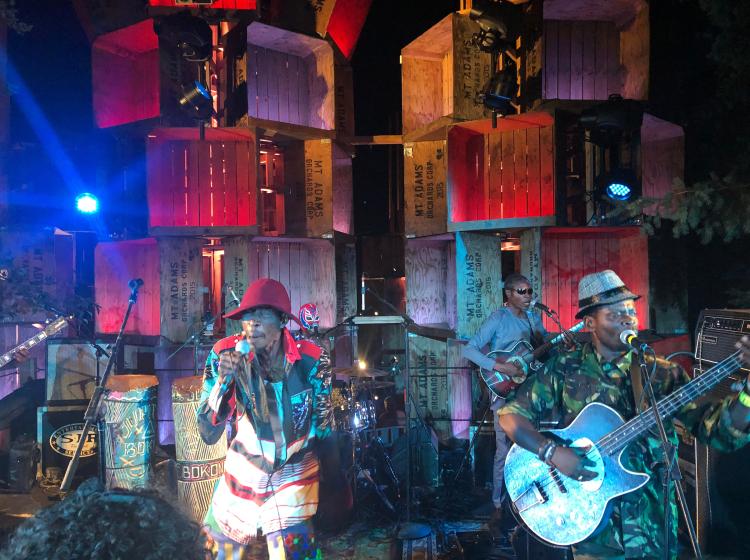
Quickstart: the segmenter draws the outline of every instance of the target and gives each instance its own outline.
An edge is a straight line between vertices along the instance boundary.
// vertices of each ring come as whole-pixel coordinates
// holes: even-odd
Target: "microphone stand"
[[[90,430],[97,422],[100,404],[108,379],[121,345],[124,331],[133,306],[137,302],[138,290],[143,281],[131,281],[129,285],[131,292],[125,314],[114,345],[110,352],[108,363],[100,381],[96,386],[84,415],[84,425],[75,451],[68,465],[60,487],[61,494],[69,491],[79,462],[82,451]],[[98,453],[104,454],[103,443],[100,439],[98,443]]]
[[[405,400],[406,424],[405,428],[406,446],[406,519],[400,526],[397,535],[400,540],[413,540],[423,538],[431,533],[431,528],[427,525],[411,521],[411,450],[412,443],[410,438],[411,412],[412,408],[426,431],[426,428],[418,407],[413,405],[411,391],[409,348],[409,336],[410,328],[417,324],[407,315],[402,313],[391,304],[369,288],[363,285],[362,299],[364,303],[364,295],[367,290],[377,299],[388,307],[404,320],[405,346],[405,357],[404,378],[406,395]]]
[[[664,558],[667,560],[671,557],[670,552],[671,522],[670,491],[671,482],[674,482],[679,504],[684,517],[695,558],[702,560],[702,554],[697,539],[696,532],[681,483],[682,477],[677,460],[677,449],[669,440],[656,404],[657,403],[648,366],[645,360],[645,353],[643,348],[649,348],[653,353],[653,349],[644,345],[637,353],[639,361],[641,378],[653,412],[663,453],[664,470],[662,474],[664,509]]]

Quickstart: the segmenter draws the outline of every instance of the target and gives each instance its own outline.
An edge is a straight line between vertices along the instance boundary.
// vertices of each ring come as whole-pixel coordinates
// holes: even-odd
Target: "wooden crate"
[[[301,140],[278,134],[270,138],[260,138],[259,183],[261,216],[260,231],[264,236],[331,237],[336,233],[352,233],[352,180],[351,157],[340,145],[328,139],[310,140]]]
[[[446,187],[447,171],[446,140],[415,142],[404,144],[404,216],[406,237],[417,237],[441,234],[447,232],[447,204]]]
[[[96,303],[102,307],[96,319],[96,332],[102,334],[117,334],[130,296],[128,281],[133,278],[142,278],[144,282],[130,316],[125,333],[149,336],[161,336],[172,342],[181,342],[187,339],[203,314],[203,279],[201,257],[202,240],[186,238],[164,238],[157,240],[149,238],[137,240],[101,243],[95,249],[95,281]]]
[[[575,315],[578,310],[578,283],[584,275],[608,269],[614,270],[622,279],[631,291],[642,296],[636,303],[640,329],[649,329],[649,277],[647,236],[640,227],[598,227],[594,228],[548,228],[543,231],[541,242],[541,256],[542,302],[550,308],[556,310],[564,327],[568,327],[577,322]],[[545,318],[545,326],[550,330],[558,329]]]
[[[589,100],[606,100],[610,94],[617,93],[625,98],[645,100],[648,96],[649,58],[649,8],[645,0],[618,0],[606,2],[592,2],[588,0],[545,0],[543,6],[544,27],[543,32],[543,99]]]
[[[455,119],[466,120],[480,119],[489,115],[482,104],[475,101],[490,77],[491,69],[491,57],[472,45],[471,36],[479,31],[479,26],[466,15],[453,13],[443,19],[401,50],[402,68],[402,113],[403,133],[409,141],[409,135],[425,127],[435,125],[437,121],[450,122]]]
[[[439,326],[452,329],[456,328],[456,274],[455,257],[456,245],[453,233],[445,235],[411,239],[407,239],[405,245],[406,312],[418,325]]]
[[[499,119],[497,128],[493,129],[489,120],[474,121],[453,126],[449,130],[447,143],[449,200],[448,227],[450,231],[550,225],[555,224],[554,135],[553,117],[545,112],[535,112]]]
[[[1,280],[0,291],[2,298],[0,302],[1,317],[14,310],[13,320],[19,321],[45,319],[49,314],[33,303],[41,299],[45,299],[56,307],[65,309],[66,300],[73,295],[75,283],[75,251],[73,235],[56,228],[45,228],[35,231],[13,230],[0,230],[0,267],[8,277]]]
[[[168,128],[154,130],[147,138],[147,193],[149,208],[149,232],[153,235],[247,234],[258,232],[257,142],[254,131],[236,128],[205,129],[205,140],[200,140],[198,129]]]
[[[321,319],[320,326],[321,330],[333,327],[340,321],[356,313],[356,264],[353,243],[344,241],[336,243],[330,240],[316,239],[230,237],[224,240],[224,278],[240,299],[249,283],[259,278],[270,278],[280,281],[287,289],[291,297],[292,312],[296,314],[303,304],[310,302],[317,304]],[[236,324],[229,324],[226,332],[233,332],[238,328]]]
[[[133,25],[104,34],[95,39],[92,45],[92,73],[94,118],[97,125],[101,128],[116,126],[161,116],[160,75],[160,60],[158,38],[153,29],[153,21],[148,19]]]
[[[342,104],[340,110],[352,114],[353,107],[346,106],[353,100],[341,91],[336,93],[336,65],[344,71],[347,66],[344,61],[336,62],[333,49],[326,41],[270,26],[256,21],[247,27],[247,75],[248,115],[251,119],[292,124],[322,130],[335,130],[337,121],[336,103]],[[346,87],[347,79],[351,84],[351,77],[342,72],[342,87]],[[344,122],[352,117],[345,117]]]

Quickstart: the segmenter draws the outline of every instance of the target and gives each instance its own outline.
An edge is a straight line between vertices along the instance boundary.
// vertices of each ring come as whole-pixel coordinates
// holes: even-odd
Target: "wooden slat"
[[[190,178],[197,177],[197,202],[198,222],[193,223],[202,226],[212,226],[213,196],[210,179],[210,170],[211,160],[210,156],[211,142],[205,141],[199,141],[191,144],[195,146],[197,150],[198,173]]]
[[[620,35],[618,30],[611,24],[607,29],[607,95],[615,93],[621,94],[623,89],[623,79],[620,66]]]
[[[571,70],[571,22],[563,21],[559,23],[558,34],[558,65],[557,72],[558,94],[558,99],[571,99],[570,94]]]
[[[572,325],[575,321],[574,317],[577,312],[578,304],[578,285],[584,274],[585,262],[590,257],[583,252],[583,241],[582,237],[575,237],[569,240],[570,252],[570,268],[571,274],[569,287],[570,309],[567,322],[562,324]]]
[[[502,133],[498,132],[487,135],[489,167],[488,188],[488,218],[493,219],[502,218],[502,137]]]
[[[541,199],[542,195],[540,169],[541,171],[540,150],[540,128],[529,128],[527,131],[527,171],[528,175],[527,179],[528,193],[528,216],[541,216]]]
[[[263,48],[259,48],[257,52],[257,57],[256,61],[257,67],[257,75],[258,81],[257,85],[258,105],[258,111],[257,116],[262,119],[271,120],[269,116],[269,78],[268,49]]]
[[[607,84],[608,74],[607,63],[609,59],[608,44],[608,22],[596,22],[596,35],[595,58],[596,62],[595,81],[595,99],[604,100],[608,98],[608,82]]]
[[[148,139],[146,152],[147,170],[147,196],[149,211],[149,226],[171,226],[173,216],[171,194],[167,189],[163,175],[169,170],[165,158],[166,148],[163,143],[153,139]]]
[[[514,136],[512,131],[503,132],[502,145],[502,218],[510,218],[514,217],[515,211],[515,192],[516,188],[515,183],[514,154]]]
[[[286,118],[282,118],[282,113],[287,115],[288,111],[286,107],[287,97],[280,98],[286,84],[284,78],[286,69],[286,65],[282,54],[270,49],[266,51],[266,64],[268,95],[268,119],[272,120],[288,122]]]
[[[582,30],[582,57],[582,94],[581,99],[586,100],[591,100],[596,99],[595,81],[596,69],[596,22],[589,21],[576,23]]]
[[[239,198],[240,194],[237,188],[236,163],[236,150],[244,145],[243,143],[226,142],[222,144],[222,158],[217,170],[218,177],[214,180],[219,180],[223,191],[226,204],[224,214],[226,226],[234,226],[238,225],[238,210],[242,203]]]
[[[583,59],[585,47],[583,39],[583,27],[580,22],[571,22],[570,47],[570,99],[577,100],[583,99]]]
[[[227,167],[229,177],[235,176],[237,188],[237,226],[257,224],[256,207],[257,188],[255,184],[255,147],[249,144],[239,143],[234,145],[234,150],[227,152]]]
[[[551,309],[558,310],[558,301],[559,301],[557,288],[558,282],[558,269],[556,265],[557,259],[557,242],[556,238],[543,236],[541,241],[542,253],[542,298],[546,305]],[[554,329],[554,324],[547,318],[545,318],[545,327],[549,330]]]
[[[319,141],[306,141],[304,146],[305,156],[305,199],[306,235],[310,237],[319,237],[333,230],[333,151],[332,144],[328,139]]]
[[[558,268],[558,305],[557,309],[562,321],[569,322],[571,314],[571,307],[572,303],[571,298],[571,285],[574,281],[572,277],[571,264],[571,247],[568,239],[560,239],[558,242],[558,256],[556,264]]]
[[[526,154],[527,146],[527,129],[518,129],[513,132],[514,144],[514,170],[515,196],[515,204],[514,217],[525,217],[529,215],[528,208],[528,183]]]
[[[300,103],[300,93],[299,88],[301,59],[292,55],[286,55],[286,79],[288,91],[288,111],[287,122],[295,124],[303,124]]]
[[[259,103],[258,82],[259,78],[258,73],[258,48],[248,44],[247,49],[247,70],[246,79],[248,94],[248,115],[257,117],[259,113]]]
[[[540,128],[540,156],[541,190],[541,216],[551,216],[555,215],[554,149],[554,130],[552,126]]]
[[[196,222],[190,222],[190,215],[188,203],[189,177],[190,172],[189,163],[188,142],[170,142],[170,151],[171,169],[169,174],[170,188],[172,195],[172,206],[174,214],[174,226],[186,226],[198,224]]]
[[[544,28],[544,95],[545,99],[558,99],[558,91],[557,87],[558,83],[558,33],[559,23],[555,21],[544,21]]]
[[[289,247],[289,263],[290,273],[288,289],[289,290],[292,309],[299,309],[305,302],[301,301],[303,287],[306,283],[307,272],[301,275],[300,256],[302,248],[301,243],[291,243]]]

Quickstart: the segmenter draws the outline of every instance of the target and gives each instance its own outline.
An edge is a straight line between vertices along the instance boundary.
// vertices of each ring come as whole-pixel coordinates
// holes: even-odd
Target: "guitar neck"
[[[738,351],[725,359],[657,403],[657,410],[661,419],[664,420],[673,416],[683,407],[708,392],[715,387],[724,379],[740,367],[740,352]],[[598,443],[600,447],[604,446],[608,452],[615,453],[643,435],[656,424],[653,408],[648,408],[606,436]]]
[[[3,367],[13,360],[14,355],[21,350],[28,350],[45,340],[50,336],[61,330],[67,322],[66,320],[61,318],[56,321],[46,328],[38,333],[34,336],[0,356],[0,367]]]
[[[531,357],[535,360],[546,353],[555,346],[564,340],[564,332],[559,334],[537,348],[535,348],[531,354]],[[584,327],[584,322],[580,321],[568,329],[567,332],[574,333],[580,330]]]

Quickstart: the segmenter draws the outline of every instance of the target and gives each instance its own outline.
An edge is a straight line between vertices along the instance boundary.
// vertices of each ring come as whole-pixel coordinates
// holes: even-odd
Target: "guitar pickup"
[[[538,481],[534,481],[528,489],[522,494],[518,498],[514,503],[518,512],[522,512],[534,506],[545,503],[549,500],[549,497],[542,486]]]

